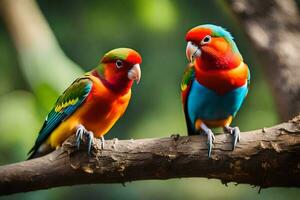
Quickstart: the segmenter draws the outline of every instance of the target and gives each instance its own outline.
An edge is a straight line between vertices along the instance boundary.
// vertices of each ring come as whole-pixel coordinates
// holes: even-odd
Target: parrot
[[[101,139],[101,147],[104,148],[104,136],[124,113],[129,103],[131,96],[131,88],[135,80],[138,84],[141,77],[141,71],[140,66],[142,59],[138,52],[129,48],[118,48],[110,51],[105,54],[100,61],[97,67],[78,78],[69,86],[57,100],[54,106],[47,116],[35,142],[28,154],[30,159],[42,156],[60,147],[65,140],[71,135],[76,134],[76,145],[79,150],[82,137],[86,136],[88,143],[88,154],[90,154],[94,136]]]
[[[215,138],[211,128],[223,128],[223,131],[232,135],[232,149],[233,151],[240,139],[240,131],[239,127],[231,127],[230,124],[247,96],[250,82],[250,72],[248,66],[244,61],[236,45],[230,32],[220,26],[209,24],[203,24],[195,27],[189,30],[185,37],[187,43],[186,50],[186,55],[189,63],[185,70],[181,84],[181,96],[188,134],[191,135],[203,134],[207,136],[208,155],[209,159],[211,156],[213,141]]]

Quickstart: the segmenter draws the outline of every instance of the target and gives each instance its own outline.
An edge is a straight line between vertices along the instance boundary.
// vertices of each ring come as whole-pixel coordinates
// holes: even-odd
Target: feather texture
[[[76,109],[80,107],[90,92],[92,87],[92,82],[88,76],[84,76],[75,80],[64,92],[58,99],[55,104],[54,107],[47,116],[36,140],[35,144],[29,152],[30,156],[29,159],[34,156],[36,152],[42,143],[46,141],[53,130],[61,124],[63,120],[65,120],[76,111]]]

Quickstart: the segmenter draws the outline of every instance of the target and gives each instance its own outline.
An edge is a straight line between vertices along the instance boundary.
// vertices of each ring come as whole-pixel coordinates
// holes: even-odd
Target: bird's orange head
[[[141,71],[140,66],[142,59],[139,53],[129,48],[119,48],[112,50],[105,54],[102,58],[99,64],[95,71],[96,71],[102,81],[109,87],[114,90],[123,90],[130,89],[134,80],[138,83],[141,77]]]
[[[195,67],[203,70],[220,69],[231,69],[237,67],[242,62],[242,57],[230,33],[223,28],[219,26],[213,25],[200,25],[188,31],[186,35],[187,46],[186,51],[186,55],[190,62],[195,62]]]

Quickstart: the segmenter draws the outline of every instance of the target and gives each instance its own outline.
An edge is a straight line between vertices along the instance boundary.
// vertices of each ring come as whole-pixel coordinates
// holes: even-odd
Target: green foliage
[[[7,164],[11,162],[15,162],[24,160],[28,151],[34,140],[36,135],[33,133],[37,133],[40,125],[39,118],[36,111],[34,96],[30,93],[25,91],[12,91],[11,93],[1,96],[0,101],[0,108],[1,112],[0,117],[1,137],[0,144],[1,149],[0,160],[0,164]]]
[[[136,4],[137,17],[147,30],[147,31],[154,32],[169,32],[173,30],[175,30],[176,23],[178,18],[177,14],[177,10],[176,6],[172,1],[168,0],[163,1],[159,0],[154,0],[150,1],[146,0],[136,0],[135,4]]]

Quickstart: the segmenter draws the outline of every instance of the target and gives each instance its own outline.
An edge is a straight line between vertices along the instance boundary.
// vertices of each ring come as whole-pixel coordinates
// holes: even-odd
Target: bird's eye
[[[201,45],[206,44],[211,42],[211,37],[212,36],[208,35],[204,37],[201,42]]]
[[[116,63],[115,63],[117,68],[120,69],[123,65],[122,61],[121,60],[117,60]]]

